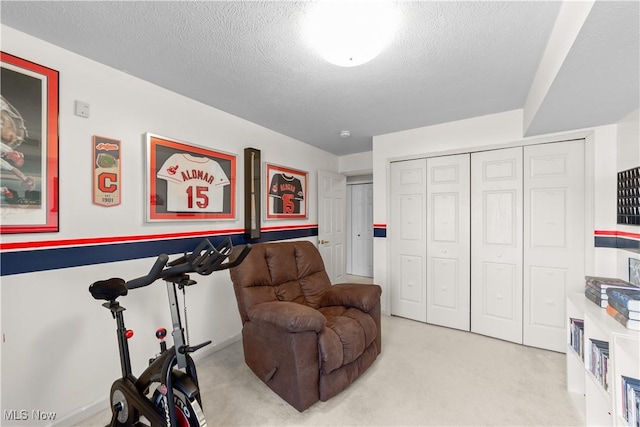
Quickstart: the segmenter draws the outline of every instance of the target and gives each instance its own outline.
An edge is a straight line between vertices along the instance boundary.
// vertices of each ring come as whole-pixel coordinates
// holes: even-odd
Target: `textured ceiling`
[[[462,2],[446,1],[397,1],[402,24],[390,46],[369,64],[345,69],[327,63],[310,50],[302,36],[302,22],[313,3],[288,1],[59,2],[1,1],[1,23],[199,101],[338,155],[369,151],[375,135],[523,108],[562,3],[549,1]],[[565,130],[616,121],[638,106],[638,1],[628,2],[597,2],[530,127],[528,135]],[[339,138],[340,130],[351,130],[350,139]]]

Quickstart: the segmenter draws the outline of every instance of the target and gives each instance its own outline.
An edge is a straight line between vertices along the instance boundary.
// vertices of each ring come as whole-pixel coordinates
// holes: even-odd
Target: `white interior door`
[[[565,304],[567,292],[581,291],[584,277],[584,226],[585,222],[584,195],[584,140],[529,146],[524,148],[524,315],[523,339],[524,344],[561,352],[566,350],[565,319]]]
[[[345,229],[346,176],[326,171],[318,171],[318,247],[322,256],[325,268],[332,282],[337,283],[345,281],[346,270]]]
[[[351,243],[350,248],[350,268],[349,274],[369,277],[373,277],[373,184],[368,183],[366,184],[359,184],[349,185],[350,195],[350,232],[348,238]]]
[[[391,192],[390,201],[390,224],[387,231],[387,236],[390,240],[390,262],[391,314],[419,321],[426,322],[426,186],[426,159],[421,159],[391,163],[390,167],[391,177],[390,188]]]
[[[452,156],[436,157],[427,159],[427,294],[427,322],[433,324],[469,331],[470,327],[470,154],[461,154]]]
[[[471,304],[471,331],[522,344],[522,317],[523,293],[522,276],[523,254],[522,231],[523,227],[522,178],[522,147],[513,148],[475,153],[471,153],[471,207],[472,217]]]

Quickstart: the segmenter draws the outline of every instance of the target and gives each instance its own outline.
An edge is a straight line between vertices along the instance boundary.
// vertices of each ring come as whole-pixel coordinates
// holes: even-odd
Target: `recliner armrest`
[[[320,332],[324,327],[326,323],[325,317],[317,310],[307,306],[298,303],[282,301],[273,301],[255,305],[249,309],[248,313],[249,321],[259,323],[268,323],[292,333],[310,331]]]
[[[366,312],[372,310],[379,302],[382,291],[379,285],[344,283],[346,284],[337,284],[330,287],[321,295],[319,303],[320,307],[335,306],[343,306],[354,307]]]

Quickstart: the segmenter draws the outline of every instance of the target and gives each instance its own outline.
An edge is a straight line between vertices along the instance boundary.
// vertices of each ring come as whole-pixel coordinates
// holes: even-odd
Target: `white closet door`
[[[524,344],[561,352],[566,350],[565,319],[565,309],[566,293],[583,290],[584,277],[584,140],[531,146],[524,148],[524,327]]]
[[[472,256],[471,267],[471,331],[522,344],[522,267],[523,263],[522,222],[522,147],[476,153],[471,154],[471,213]]]
[[[351,209],[351,213],[350,222],[351,226],[349,238],[351,242],[351,253],[350,274],[369,277],[373,277],[373,184],[368,183],[347,186],[351,191],[350,203]]]
[[[469,331],[470,326],[470,154],[427,158],[427,322],[433,324]]]
[[[391,314],[419,321],[426,322],[426,276],[425,272],[426,238],[426,159],[414,160],[392,163],[390,167],[391,174],[390,223],[388,230],[388,236],[390,240],[391,262]]]

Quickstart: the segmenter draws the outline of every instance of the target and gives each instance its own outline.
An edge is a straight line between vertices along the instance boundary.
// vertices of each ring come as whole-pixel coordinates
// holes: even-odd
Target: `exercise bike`
[[[125,282],[121,277],[94,282],[88,289],[95,299],[108,301],[102,305],[110,311],[117,324],[117,334],[122,374],[112,385],[110,395],[112,415],[110,426],[206,426],[195,365],[190,354],[208,345],[211,341],[192,346],[186,341],[178,304],[177,289],[183,290],[196,283],[187,274],[193,272],[203,275],[208,275],[215,271],[227,269],[240,264],[252,248],[247,244],[238,255],[230,256],[235,252],[230,237],[215,247],[205,238],[194,250],[171,262],[166,254],[159,255],[148,275]],[[156,336],[160,341],[160,353],[149,360],[149,365],[137,379],[132,373],[128,341],[134,333],[125,328],[123,313],[126,309],[120,305],[116,298],[126,295],[129,290],[150,285],[158,279],[165,279],[168,294],[172,324],[173,347],[168,348],[164,340],[168,332],[163,328],[156,330]]]

